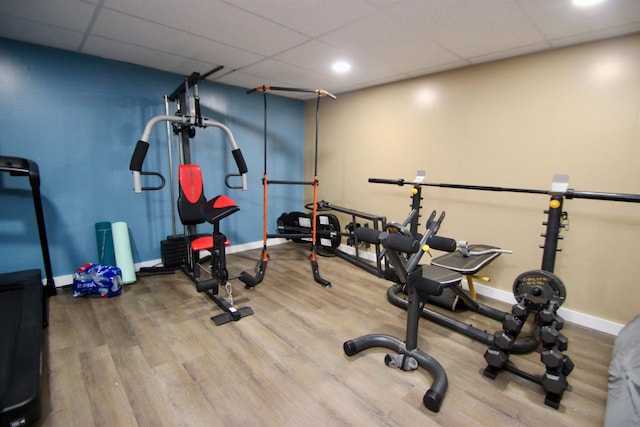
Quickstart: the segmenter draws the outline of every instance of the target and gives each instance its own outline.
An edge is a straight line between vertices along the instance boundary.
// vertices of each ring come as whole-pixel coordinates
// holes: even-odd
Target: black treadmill
[[[12,176],[24,176],[28,177],[31,188],[46,277],[46,285],[42,286],[42,275],[40,269],[33,269],[0,274],[0,427],[12,427],[29,425],[39,418],[41,412],[40,389],[43,334],[43,328],[48,325],[48,297],[56,294],[51,265],[40,193],[40,182],[38,165],[33,161],[14,157],[0,156],[0,172],[7,172]]]

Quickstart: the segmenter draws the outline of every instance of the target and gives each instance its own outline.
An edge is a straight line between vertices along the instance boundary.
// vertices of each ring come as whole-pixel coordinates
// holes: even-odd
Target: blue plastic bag
[[[119,268],[113,266],[88,263],[82,266],[74,273],[73,282],[73,297],[77,297],[92,294],[97,294],[101,297],[106,298],[116,297],[122,293],[122,274]]]

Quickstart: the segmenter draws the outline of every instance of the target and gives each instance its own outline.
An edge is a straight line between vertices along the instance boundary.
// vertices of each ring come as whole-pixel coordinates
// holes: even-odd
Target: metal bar
[[[219,65],[208,72],[200,76],[200,80],[206,79],[206,78],[215,73],[223,69],[225,67],[221,65]]]
[[[297,238],[312,238],[312,234],[291,233],[283,233],[281,234],[267,234],[268,239],[269,238],[284,238],[288,239]]]
[[[175,214],[176,201],[174,187],[175,187],[174,176],[174,170],[172,150],[172,126],[170,121],[166,121],[167,141],[170,176],[170,195],[172,226],[172,236],[176,236],[177,232],[176,225],[176,212]],[[165,94],[164,98],[165,106],[165,113],[168,117],[170,115],[169,106],[169,98]]]
[[[318,202],[318,210],[324,210],[328,209],[347,214],[356,216],[360,218],[371,220],[386,220],[386,217],[367,213],[335,205],[334,205],[326,201],[322,200]],[[307,209],[312,209],[310,204],[308,204],[304,207]]]
[[[324,95],[329,97],[333,99],[337,99],[337,97],[331,93],[326,90],[322,89],[295,88],[293,87],[281,87],[275,86],[264,85],[254,88],[248,89],[246,93],[249,94],[258,91],[264,91],[262,92],[271,91],[285,91],[307,93],[316,93],[320,96]]]
[[[296,185],[314,185],[315,181],[300,181],[280,180],[269,180],[265,182],[268,184],[277,184]]]
[[[581,191],[569,189],[563,192],[555,192],[548,190],[529,189],[506,187],[490,186],[468,185],[461,184],[413,182],[402,179],[394,179],[396,180],[373,178],[369,178],[368,182],[374,183],[391,184],[401,186],[405,185],[424,186],[459,189],[500,192],[508,192],[521,193],[565,196],[567,199],[578,198],[597,200],[640,203],[640,195],[636,194],[614,193],[603,192]]]
[[[612,201],[629,202],[636,203],[640,203],[640,195],[634,194],[615,193],[599,192],[579,191],[571,189],[568,189],[564,195],[565,195],[567,199],[578,198],[597,200]]]

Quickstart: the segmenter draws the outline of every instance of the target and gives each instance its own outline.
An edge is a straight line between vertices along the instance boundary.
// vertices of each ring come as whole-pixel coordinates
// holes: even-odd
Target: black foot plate
[[[228,323],[232,321],[237,321],[244,317],[246,317],[254,314],[254,311],[249,307],[243,307],[232,312],[225,312],[215,316],[211,317],[211,318],[215,323],[218,326]]]

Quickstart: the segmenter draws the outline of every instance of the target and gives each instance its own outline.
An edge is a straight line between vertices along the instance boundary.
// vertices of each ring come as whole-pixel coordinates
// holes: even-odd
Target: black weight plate
[[[528,301],[538,305],[545,306],[550,302],[555,302],[559,308],[566,298],[566,288],[560,279],[553,273],[543,270],[532,270],[520,274],[515,280],[513,286],[513,291],[515,299],[520,302],[526,297]]]
[[[323,214],[317,214],[316,219],[316,227],[317,233],[316,242],[317,246],[324,247],[329,247],[334,249],[340,246],[342,235],[340,231],[340,224],[338,219],[335,215],[322,213]]]
[[[385,231],[386,231],[390,233],[397,233],[404,236],[411,236],[411,233],[407,227],[399,223],[395,222],[389,222],[386,224]]]

